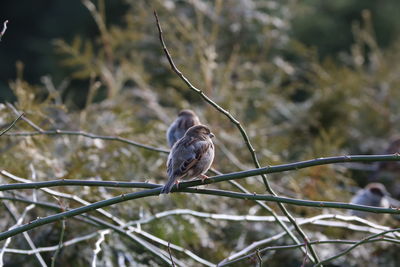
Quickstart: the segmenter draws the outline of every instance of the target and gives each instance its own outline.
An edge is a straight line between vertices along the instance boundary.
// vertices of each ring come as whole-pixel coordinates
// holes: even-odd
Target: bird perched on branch
[[[368,206],[377,207],[388,208],[390,205],[390,199],[389,194],[386,189],[384,185],[380,183],[370,183],[363,189],[359,190],[353,198],[352,198],[350,203],[355,204]],[[367,212],[355,210],[351,210],[350,214],[360,217],[366,217],[373,214]]]
[[[168,144],[171,148],[174,144],[174,143],[184,136],[185,132],[191,127],[196,125],[200,125],[200,121],[198,117],[194,112],[194,111],[187,109],[185,109],[180,111],[177,118],[170,126],[167,131],[167,138]]]
[[[369,182],[380,182],[385,184],[390,194],[395,198],[400,199],[400,181],[399,177],[400,169],[400,162],[396,161],[391,162],[381,162],[377,163],[377,170],[371,174],[369,178]],[[391,141],[386,149],[383,153],[386,154],[394,154],[400,152],[400,136],[395,136]]]
[[[174,144],[168,157],[167,164],[168,181],[164,186],[161,191],[162,194],[168,194],[171,190],[173,186],[179,182],[179,179],[187,179],[199,177],[203,180],[207,178],[205,174],[212,164],[214,157],[214,145],[211,139],[214,135],[207,126],[201,125],[195,125],[188,129],[183,137]]]

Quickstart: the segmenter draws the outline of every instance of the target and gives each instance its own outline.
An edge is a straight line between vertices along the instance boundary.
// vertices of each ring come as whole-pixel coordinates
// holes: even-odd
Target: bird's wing
[[[186,175],[201,159],[211,147],[212,143],[200,141],[201,142],[197,142],[194,146],[193,153],[190,153],[190,156],[185,159],[181,164],[179,167],[179,171],[182,175]]]
[[[189,159],[195,157],[191,155],[193,154],[192,150],[190,146],[193,142],[193,140],[191,139],[183,138],[179,140],[174,144],[168,157],[167,164],[167,172],[169,177],[172,178],[171,177],[175,179],[176,177],[180,178],[181,177],[185,175],[180,173],[180,167],[182,163]]]

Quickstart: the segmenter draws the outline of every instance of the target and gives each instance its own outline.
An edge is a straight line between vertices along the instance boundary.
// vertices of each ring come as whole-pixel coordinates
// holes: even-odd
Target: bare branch
[[[334,239],[336,240],[323,240],[311,241],[311,243],[315,245],[324,244],[353,244],[353,245],[350,250],[354,249],[356,247],[353,247],[361,241],[355,240],[340,240]],[[284,250],[297,248],[300,246],[307,246],[305,245],[307,244],[304,243],[300,244],[293,245],[277,246],[273,246],[265,248],[259,250],[260,253],[269,251]],[[379,238],[370,238],[367,240],[365,240],[363,244],[369,243],[380,242],[388,242],[396,244],[400,244],[400,242],[398,239],[386,238],[381,238],[377,237]],[[249,258],[254,256],[256,253],[256,251],[244,256],[231,261],[218,264],[219,267],[226,266],[230,265]],[[399,227],[398,229],[392,229],[385,232],[386,233],[400,231]],[[323,263],[329,260],[325,260],[320,263]]]
[[[112,141],[116,141],[134,146],[152,151],[168,154],[169,150],[168,149],[160,148],[142,144],[122,137],[116,136],[110,136],[98,135],[82,131],[60,130],[61,129],[51,130],[45,130],[40,127],[30,120],[22,113],[22,114],[11,104],[7,102],[7,105],[13,112],[19,116],[34,129],[37,131],[29,132],[16,132],[5,134],[11,136],[25,136],[48,135],[65,135],[82,136],[93,139],[99,139]]]
[[[400,228],[396,228],[396,229],[387,230],[380,233],[369,236],[355,243],[350,247],[343,251],[329,258],[322,261],[315,265],[314,264],[315,267],[322,266],[322,265],[342,256],[350,252],[350,251],[363,244],[365,244],[377,238],[377,239],[378,240],[382,240],[382,238],[378,238],[379,237],[387,233],[394,232],[399,232],[400,230]],[[396,241],[400,243],[397,239]]]
[[[168,251],[171,261],[171,263],[172,267],[175,267],[175,265],[172,255],[170,247],[170,242],[168,242]]]
[[[262,257],[261,257],[259,249],[256,250],[256,255],[259,263],[259,267],[262,267]]]
[[[39,132],[43,132],[43,128],[42,130],[40,127],[35,124],[30,120],[23,115],[21,118],[27,123],[34,129]],[[11,109],[17,116],[19,116],[21,115],[21,111],[20,113],[11,103],[6,103],[7,107]]]
[[[3,202],[3,203],[7,210],[16,222],[18,222],[18,217],[20,217],[21,216],[18,211],[14,204],[10,201],[9,203]],[[36,250],[36,247],[28,232],[24,232],[23,235],[26,241],[30,247],[31,249]],[[38,261],[40,265],[40,266],[44,267],[48,267],[47,266],[43,258],[38,251],[34,253]],[[2,192],[1,194],[0,192],[0,197],[3,196]],[[27,207],[33,205],[35,204],[32,204]],[[7,250],[7,248],[4,249]]]
[[[92,267],[96,267],[97,266],[96,261],[97,263],[97,256],[100,251],[101,253],[101,243],[105,241],[105,235],[109,234],[111,232],[108,228],[107,230],[104,230],[100,231],[100,236],[96,243],[95,244],[95,248],[93,252],[92,264],[91,265]]]
[[[61,249],[63,242],[66,225],[65,227],[65,220],[61,220],[62,226],[61,230],[59,243],[57,249],[52,257],[51,262],[51,267],[54,267],[55,265],[56,260],[59,253]]]
[[[35,206],[33,203],[25,208],[23,212],[17,220],[15,225],[12,226],[9,230],[17,229],[21,224],[22,226],[23,220],[29,211],[35,207]],[[3,247],[0,252],[0,266],[4,266],[3,259],[4,252],[8,245],[10,244],[12,236],[11,236],[7,238],[5,243],[4,243]]]
[[[146,237],[146,238],[165,246],[167,246],[168,242],[146,232],[142,230],[129,225],[121,219],[115,216],[101,208],[96,209],[96,211],[110,219],[121,227],[123,228],[127,228],[130,234],[136,238],[135,241],[147,249],[151,251],[157,249],[156,255],[158,255],[163,251],[157,248],[153,248],[143,240],[130,233],[135,233]],[[51,189],[46,188],[42,188],[43,191],[49,194],[65,198],[70,199],[84,205],[83,207],[93,205],[93,204],[75,195],[64,193],[59,192]],[[213,266],[213,264],[206,260],[198,256],[194,253],[189,250],[179,246],[171,244],[171,248],[184,253],[188,256],[201,263],[207,266]],[[29,180],[18,177],[7,172],[3,170],[0,173],[5,176],[11,179],[25,183],[27,185],[32,184]],[[150,185],[146,188],[157,188],[161,185],[153,185],[145,183],[140,183],[146,185],[144,186]],[[105,182],[110,185],[114,182],[109,183],[108,181],[98,181],[101,182]],[[163,253],[164,257],[168,256],[168,253]],[[61,180],[66,182],[70,180]],[[119,183],[114,183],[115,186]],[[91,182],[97,182],[96,180]],[[177,262],[177,260],[174,261]]]
[[[2,38],[4,35],[7,29],[8,20],[6,20],[5,22],[4,20],[3,27],[3,28],[0,34],[0,40],[1,42]]]
[[[21,119],[24,115],[24,113],[21,113],[9,126],[0,133],[0,137],[1,136],[3,135],[14,127],[17,121]]]
[[[71,239],[62,243],[61,246],[59,244],[52,246],[46,247],[42,247],[29,250],[15,249],[11,249],[9,248],[5,249],[5,252],[8,253],[21,254],[30,255],[43,252],[48,252],[55,251],[60,247],[62,248],[76,244],[80,242],[86,241],[93,238],[98,236],[99,232],[95,232],[90,234],[89,234]]]
[[[157,13],[154,9],[154,14],[159,34],[159,39],[165,54],[169,62],[172,69],[190,89],[194,91],[200,95],[205,101],[211,105],[216,109],[227,117],[238,129],[241,134],[246,145],[252,157],[254,164],[256,168],[261,168],[261,167],[254,149],[246,132],[239,121],[231,115],[231,114],[216,103],[206,95],[205,95],[203,91],[195,87],[182,73],[176,66],[166,46],[165,42],[163,38],[163,34],[161,26],[158,17]],[[297,224],[294,218],[285,207],[282,203],[278,203],[279,207],[282,211],[288,218],[290,222],[294,225],[296,230],[299,234],[306,242],[310,241],[304,232]],[[289,230],[285,223],[280,220],[278,220],[279,225],[286,231],[287,231],[292,240],[298,244],[300,243],[296,236],[291,232]],[[265,174],[261,174],[264,184],[268,192],[276,197],[277,195],[273,190],[270,185]],[[310,245],[310,251],[313,257],[314,258],[309,258],[314,262],[319,262],[319,258],[315,250]],[[301,249],[305,252],[302,246]]]

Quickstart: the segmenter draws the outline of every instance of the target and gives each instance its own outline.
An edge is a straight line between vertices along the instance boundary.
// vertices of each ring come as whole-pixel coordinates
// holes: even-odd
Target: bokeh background
[[[306,0],[266,1],[248,0],[184,1],[101,0],[92,2],[75,0],[68,1],[56,0],[19,1],[3,0],[0,5],[0,23],[9,19],[8,28],[0,44],[0,103],[10,102],[43,129],[81,130],[101,135],[115,135],[153,146],[166,148],[165,131],[181,108],[192,108],[216,135],[217,156],[213,166],[224,173],[253,168],[251,157],[234,125],[186,87],[171,70],[160,46],[152,9],[158,10],[167,45],[177,65],[190,81],[238,119],[246,129],[263,166],[336,155],[393,153],[399,151],[397,142],[400,130],[400,39],[399,1],[347,0],[326,1]],[[10,135],[0,138],[0,156],[1,168],[21,177],[32,178],[32,165],[37,180],[66,179],[92,179],[165,182],[165,155],[118,143],[73,136],[47,136],[19,137]],[[373,181],[383,182],[395,198],[400,198],[399,166],[395,164],[348,164],[331,166],[323,166],[269,176],[275,190],[281,195],[306,199],[347,202],[358,189]],[[144,230],[189,249],[214,263],[253,242],[282,231],[276,224],[214,221],[182,216],[172,216],[143,225]],[[266,215],[254,202],[174,194],[167,201],[151,198],[127,202],[113,207],[112,212],[127,221],[158,212],[178,208],[217,213]],[[400,260],[395,245],[386,246],[373,244],[333,262],[333,266],[354,266],[364,264],[371,266],[394,266]],[[141,248],[110,235],[104,245],[100,260],[103,265],[116,264],[117,254],[122,251],[141,264],[152,266],[161,265]],[[90,263],[94,240],[62,249],[57,259],[59,266],[85,266]],[[357,239],[365,235],[341,229],[306,226],[306,231],[312,239],[335,238]],[[283,251],[263,255],[269,266],[300,266],[303,258],[300,252]],[[38,246],[58,244],[61,224],[55,224],[31,231]],[[89,201],[97,201],[127,191],[92,188],[77,192],[71,187],[60,191],[76,194]],[[94,229],[80,222],[68,221],[65,234],[67,239]],[[263,185],[257,177],[240,181],[249,191],[264,193]],[[0,107],[0,125],[5,127],[16,115],[3,103]],[[319,209],[288,207],[296,216],[307,217],[322,213]],[[5,259],[9,267],[25,262],[28,256],[6,253]],[[0,221],[2,231],[12,225],[11,214]],[[13,131],[32,131],[29,125],[19,122]],[[333,248],[322,247],[324,256],[344,248],[337,246]],[[37,210],[32,217],[49,215],[49,211]],[[399,224],[393,217],[384,222],[392,227]],[[24,246],[22,238],[15,238],[13,246]],[[229,184],[217,184],[218,188],[234,190]],[[192,260],[180,255],[191,266],[197,266]],[[276,243],[281,244],[291,243],[286,237]],[[43,195],[41,199],[55,202],[49,196]],[[52,254],[47,252],[45,260],[50,261]],[[344,214],[343,210],[325,212]],[[2,183],[11,182],[2,176]]]

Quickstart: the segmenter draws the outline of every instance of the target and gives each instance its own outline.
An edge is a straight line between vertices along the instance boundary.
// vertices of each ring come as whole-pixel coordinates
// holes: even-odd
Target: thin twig
[[[51,267],[54,267],[55,265],[56,260],[59,253],[62,247],[64,236],[66,226],[65,225],[65,220],[61,220],[62,226],[60,236],[59,243],[57,249],[52,257],[51,262]]]
[[[23,212],[17,220],[15,225],[12,226],[9,230],[9,231],[12,230],[19,228],[21,224],[22,226],[23,220],[29,211],[35,207],[35,206],[33,203],[25,208]],[[2,266],[4,265],[3,260],[4,251],[10,243],[11,241],[12,236],[9,236],[6,240],[1,251],[0,252],[0,266]]]
[[[64,237],[65,230],[66,226],[65,223],[65,219],[64,219],[62,220],[61,221],[61,230],[59,242],[58,247],[51,259],[51,267],[54,267],[55,265],[56,260],[59,253],[61,249]],[[62,211],[65,211],[66,209],[65,205],[64,205],[60,199],[56,198]]]
[[[261,257],[259,249],[256,250],[256,255],[259,263],[259,267],[262,267],[262,257]]]
[[[40,127],[18,111],[11,103],[7,103],[7,105],[13,112],[19,116],[35,130],[30,132],[16,132],[5,134],[11,136],[25,136],[48,135],[63,135],[82,136],[93,139],[99,139],[112,141],[116,141],[120,142],[134,146],[152,151],[168,154],[169,150],[168,149],[160,148],[142,144],[122,137],[116,136],[112,136],[98,135],[90,133],[83,131],[77,131],[54,129],[56,130],[45,130]]]
[[[10,130],[15,126],[16,122],[24,116],[24,113],[21,113],[9,126],[0,133],[0,136],[4,135],[4,134]]]
[[[170,247],[170,242],[168,242],[168,251],[170,258],[171,262],[171,266],[174,267],[175,267],[175,265],[172,255]]]
[[[43,129],[41,128],[23,115],[24,116],[20,117],[34,129],[39,132],[43,132]],[[8,108],[12,110],[17,116],[20,116],[21,114],[12,104],[7,102],[6,104]]]
[[[308,242],[304,242],[305,245],[304,246],[306,250],[306,254],[304,256],[303,261],[301,267],[305,267],[307,262],[307,258],[308,250],[309,246],[310,246]]]
[[[101,243],[105,241],[105,235],[109,234],[111,232],[108,228],[107,230],[100,231],[100,236],[99,238],[95,244],[95,248],[93,252],[92,264],[91,265],[92,267],[96,267],[97,265],[97,256],[101,251]]]
[[[152,151],[168,154],[170,150],[163,148],[159,148],[139,143],[122,137],[116,136],[97,135],[83,131],[79,131],[63,130],[58,129],[54,130],[46,130],[26,132],[16,132],[5,134],[11,136],[26,136],[49,135],[61,135],[82,136],[93,139],[99,139],[112,141],[116,141],[134,146]]]
[[[360,218],[356,216],[349,216],[334,214],[323,214],[308,218],[297,218],[299,225],[310,224],[322,226],[344,228],[348,230],[362,232],[377,233],[383,230],[388,230],[391,228],[373,223],[368,220]],[[177,209],[175,210],[171,210],[160,212],[148,217],[129,222],[127,225],[144,224],[170,216],[183,215],[188,215],[199,218],[230,221],[251,222],[275,222],[276,218],[272,216],[238,215],[200,212],[194,210],[184,209]],[[353,221],[365,225],[365,226],[347,223],[347,221]],[[284,221],[288,221],[287,216],[280,216],[280,219]],[[340,222],[329,220],[330,218],[345,222]],[[396,235],[392,236],[400,238],[400,234]],[[284,236],[287,232],[282,232]]]
[[[339,240],[335,239],[337,240],[323,240],[311,241],[311,243],[315,245],[328,244],[356,244],[360,241],[356,240]],[[265,248],[259,250],[260,253],[263,253],[269,251],[285,250],[298,248],[300,246],[304,246],[307,244],[303,243],[301,244],[291,245],[277,246],[273,246]],[[388,238],[373,238],[363,242],[365,243],[384,242],[388,242],[396,244],[400,244],[400,241],[396,239]],[[255,255],[256,251],[242,257],[232,260],[231,261],[218,264],[219,267],[226,266],[230,265],[249,258]],[[394,230],[389,230],[392,231]]]
[[[390,228],[385,226],[377,225],[364,219],[359,218],[355,216],[331,215],[327,214],[323,214],[314,217],[302,219],[300,218],[298,223],[301,225],[312,224],[331,227],[339,227],[347,229],[353,231],[357,231],[366,232],[374,234],[380,233],[384,231],[390,230]],[[225,263],[232,261],[244,255],[246,255],[258,248],[266,245],[269,243],[274,242],[285,236],[288,233],[282,232],[273,236],[254,242],[248,246],[233,254],[223,260],[218,264],[222,266]],[[324,219],[331,219],[333,218],[340,220],[347,221],[353,220],[361,223],[368,226],[363,227],[356,225],[345,223],[336,222],[328,221],[324,221]],[[395,233],[387,237],[399,238],[400,234]]]
[[[58,243],[57,245],[46,247],[41,247],[29,250],[15,249],[11,249],[9,248],[4,251],[7,253],[22,254],[26,255],[30,255],[42,252],[47,252],[56,251],[60,246]],[[76,244],[80,242],[86,241],[93,238],[98,236],[99,232],[96,231],[96,232],[82,236],[74,238],[70,240],[66,241],[61,244],[61,248],[69,246]]]
[[[13,203],[11,202],[8,203],[4,202],[3,203],[7,210],[16,222],[18,222],[18,217],[20,217],[20,215],[17,209]],[[24,232],[23,235],[26,241],[31,249],[36,250],[36,247],[33,241],[29,235],[28,232]],[[40,254],[39,252],[34,252],[35,256],[39,263],[41,267],[47,267],[47,266],[43,258]],[[4,196],[2,195],[4,194],[0,193],[0,197]],[[35,204],[30,204],[29,206],[33,205],[34,208]],[[7,250],[7,249],[8,248],[4,249]]]
[[[400,228],[396,228],[396,229],[387,230],[377,234],[371,235],[357,242],[353,245],[345,250],[314,265],[314,267],[322,266],[324,264],[329,262],[346,254],[360,245],[367,243],[372,239],[379,237],[387,233],[394,232],[399,232],[400,230]]]
[[[5,22],[4,20],[3,27],[3,28],[0,34],[0,40],[1,42],[2,38],[4,35],[7,29],[8,20],[6,20]]]
[[[160,43],[172,69],[190,89],[194,91],[200,95],[204,100],[215,108],[220,112],[226,116],[238,129],[241,134],[246,145],[252,157],[254,164],[256,168],[261,168],[261,167],[254,149],[246,132],[239,121],[235,118],[227,111],[221,107],[206,95],[205,95],[203,91],[195,87],[182,73],[176,66],[167,48],[163,38],[163,34],[159,20],[156,12],[154,9],[154,14],[159,34]],[[305,241],[306,242],[310,241],[304,232],[297,224],[294,218],[285,207],[282,203],[278,203],[279,208],[281,209],[285,216],[287,216],[290,222],[294,225],[296,230]],[[273,190],[270,185],[265,174],[261,174],[261,176],[268,192],[276,197],[277,195]],[[293,233],[289,231],[288,227],[282,221],[278,220],[278,222],[289,235],[298,245],[299,241]],[[319,258],[315,250],[310,245],[310,251],[313,257],[311,260],[318,263],[319,262]],[[302,247],[300,248],[304,251]]]
[[[296,236],[295,237],[286,224],[284,224],[283,220],[281,220],[276,212],[272,209],[265,203],[261,201],[257,200],[256,199],[256,203],[259,205],[276,219],[276,221],[289,235],[296,243],[300,243]],[[229,184],[230,182],[234,187],[238,188],[241,192],[248,194],[250,194],[250,191],[249,191],[244,187],[234,180],[229,180]],[[210,170],[217,175],[222,175],[222,173],[214,169]]]

